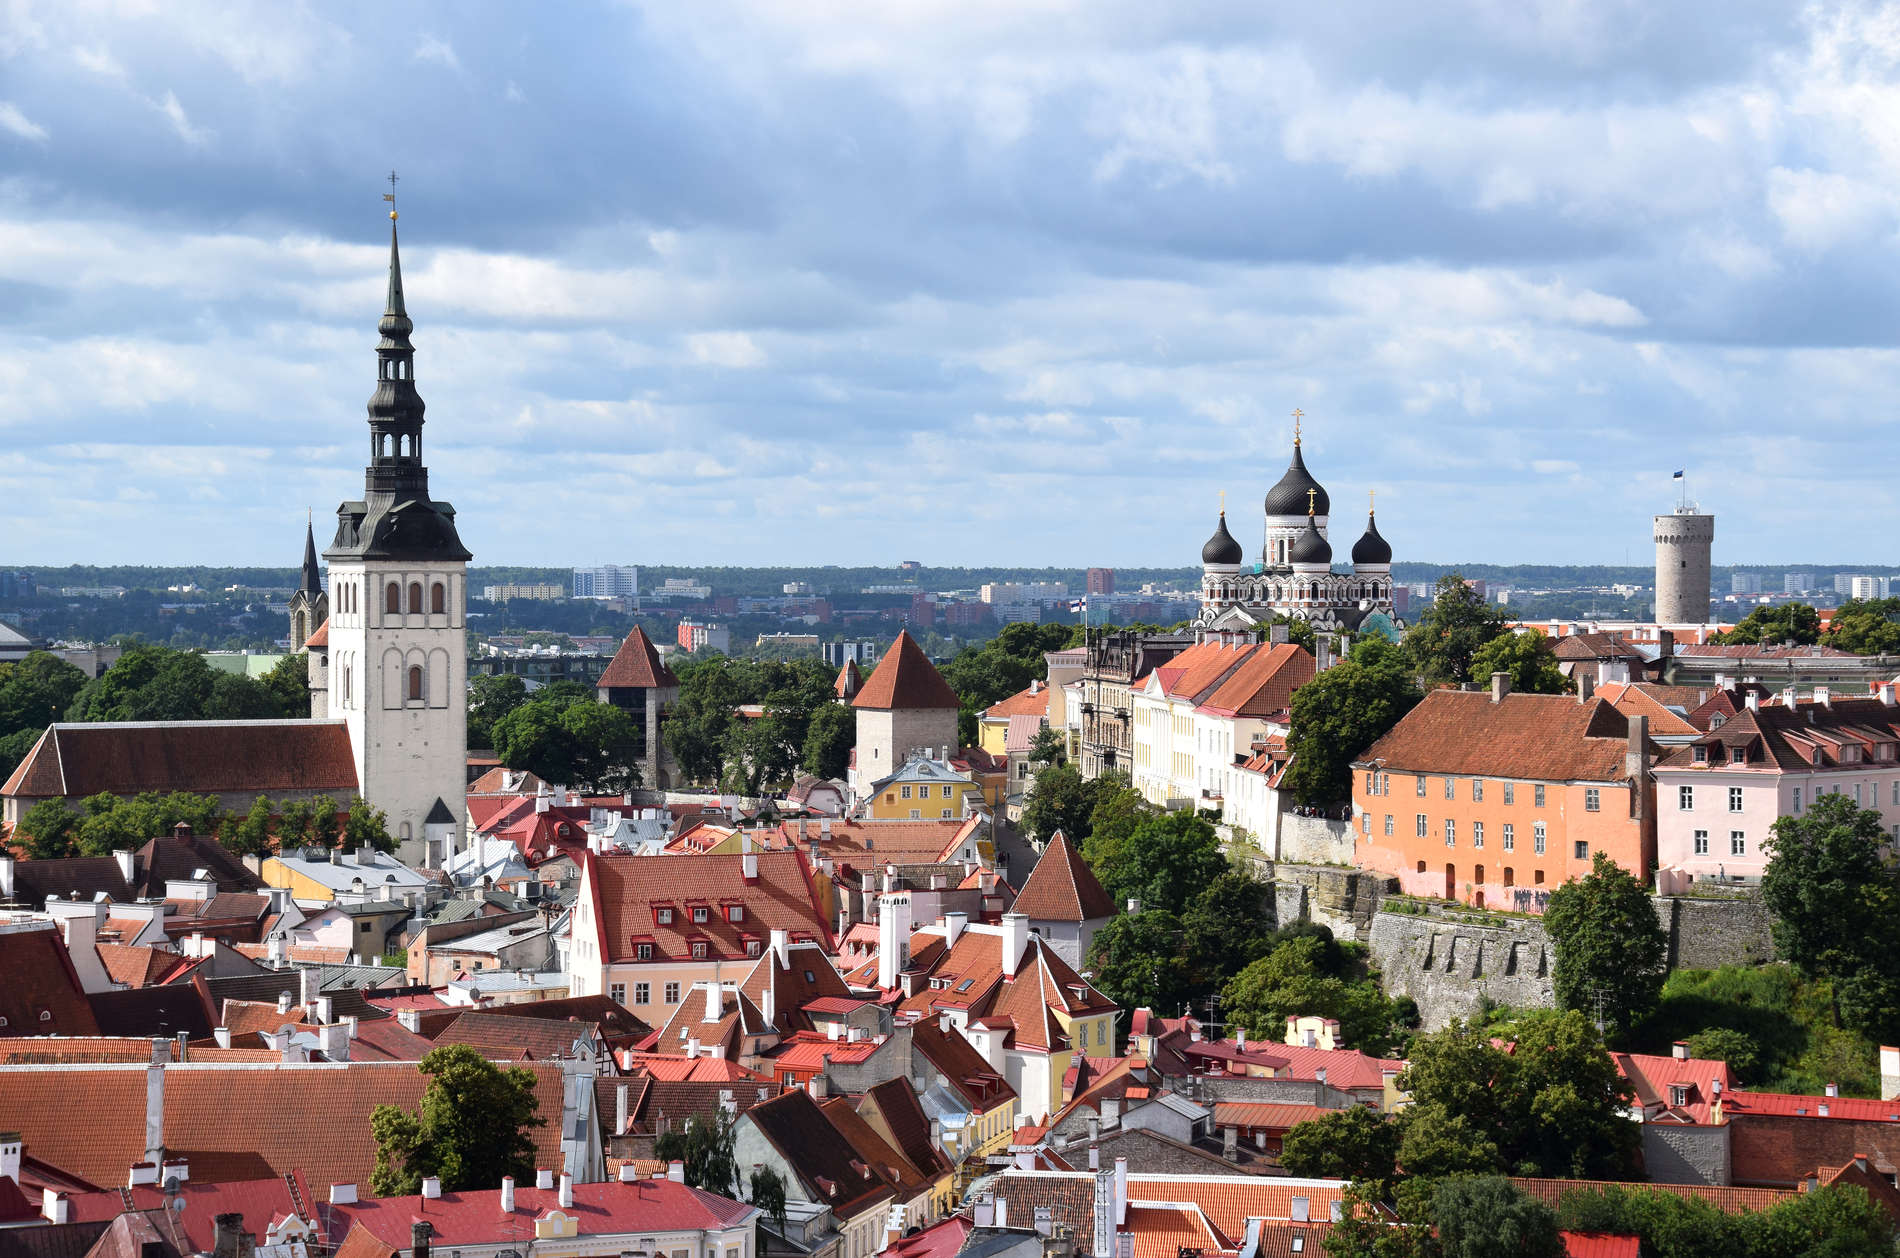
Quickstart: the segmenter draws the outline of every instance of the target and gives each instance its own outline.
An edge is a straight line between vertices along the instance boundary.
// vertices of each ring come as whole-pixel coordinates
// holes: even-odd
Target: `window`
[[[742,905],[735,904],[727,906],[726,917],[729,922],[737,923],[744,921],[744,909]]]
[[[1707,748],[1698,744],[1693,750],[1693,762],[1699,764],[1706,763],[1707,759]]]
[[[1743,811],[1743,792],[1741,787],[1729,787],[1728,792],[1728,811],[1733,813]],[[1858,796],[1858,785],[1856,790]]]
[[[446,614],[446,596],[444,584],[437,582],[432,585],[431,594],[431,614]]]
[[[1594,812],[1600,811],[1600,789],[1595,787],[1585,788],[1585,811]]]
[[[1384,819],[1384,836],[1391,837],[1394,833],[1394,816],[1391,814],[1385,814]]]
[[[412,582],[409,586],[409,605],[411,613],[420,614],[423,610],[423,596],[421,582]]]
[[[1746,848],[1745,831],[1731,831],[1730,840],[1730,852],[1732,856],[1746,856]]]
[[[1533,885],[1543,885],[1545,881],[1545,873],[1541,868],[1534,871]]]
[[[425,697],[423,669],[419,666],[411,666],[408,671],[408,698],[412,701],[422,701]]]
[[[750,939],[746,941],[745,950],[746,956],[755,958],[761,955],[761,945],[759,940],[755,939]]]
[[[953,819],[953,810],[949,808],[945,808],[941,810],[941,817],[944,819]]]
[[[1505,805],[1513,805],[1515,797],[1515,784],[1510,782],[1503,783],[1503,801]]]
[[[400,586],[394,582],[389,582],[386,589],[386,614],[400,614]]]
[[[1711,730],[1719,728],[1726,722],[1727,718],[1725,714],[1718,713],[1712,715],[1710,719],[1710,726]]]
[[[650,984],[646,982],[635,982],[634,987],[635,1005],[645,1005],[650,1003]]]
[[[610,984],[609,992],[610,999],[619,1004],[625,1005],[625,983],[620,983]]]
[[[1425,777],[1421,776],[1416,779],[1416,794],[1421,797],[1426,796],[1426,782]]]
[[[1455,847],[1456,821],[1447,817],[1444,824],[1445,847]]]
[[[1484,826],[1482,821],[1473,821],[1472,826],[1473,847],[1481,850],[1484,846]]]
[[[1428,832],[1428,821],[1425,814],[1418,814],[1416,817],[1416,836],[1422,838],[1427,836]]]
[[[1534,854],[1543,855],[1546,851],[1546,842],[1547,836],[1546,823],[1539,821],[1534,823]]]
[[[664,984],[663,994],[665,1003],[672,1004],[678,1004],[680,997],[680,983],[676,981],[670,981]]]
[[[1447,777],[1444,782],[1444,798],[1451,801],[1455,796],[1455,783],[1454,779]]]
[[[1746,763],[1747,757],[1747,750],[1745,746],[1736,746],[1730,748],[1730,763],[1735,764],[1741,764]]]
[[[695,923],[705,923],[709,921],[709,909],[705,906],[694,906],[691,910],[691,920]]]
[[[1854,793],[1856,806],[1861,806],[1863,802],[1862,796],[1863,788],[1861,783],[1854,784]],[[1731,811],[1739,811],[1739,809],[1732,804]]]
[[[900,787],[900,797],[907,800],[912,798],[912,790],[911,786],[906,784]]]
[[[1573,846],[1573,854],[1575,859],[1580,861],[1589,859],[1589,845],[1587,841],[1576,840]]]
[[[1678,802],[1679,810],[1690,811],[1694,809],[1694,786],[1684,785],[1678,788]]]
[[[1799,814],[1802,810],[1802,788],[1794,787],[1792,794],[1792,811]],[[1896,803],[1900,805],[1900,780],[1896,780],[1895,787]]]
[[[1533,803],[1534,807],[1541,808],[1545,806],[1546,800],[1546,787],[1542,784],[1536,784],[1533,789],[1534,796]]]
[[[1390,787],[1389,774],[1382,772],[1378,775],[1379,781],[1379,794],[1387,796],[1390,792]],[[1899,790],[1896,794],[1900,794]]]
[[[1473,802],[1483,802],[1484,794],[1484,782],[1480,779],[1473,779],[1471,786],[1471,797]]]
[[[1365,790],[1368,795],[1377,795],[1377,775],[1373,773],[1369,772],[1365,774]]]
[[[650,943],[641,943],[636,946],[636,959],[643,961],[652,960],[654,955],[654,946]]]
[[[1707,855],[1709,851],[1709,831],[1702,829],[1694,830],[1693,841],[1693,850],[1695,855]]]
[[[909,810],[909,818],[913,820],[920,820],[922,817],[922,810],[917,808],[913,808]]]
[[[941,789],[941,797],[945,799],[953,798],[954,794],[954,789],[952,785],[944,785]]]
[[[673,921],[674,912],[672,908],[668,907],[663,907],[656,910],[656,919],[659,924],[663,924],[670,925]]]
[[[1504,851],[1509,852],[1514,851],[1515,846],[1514,825],[1510,823],[1504,823],[1502,829],[1502,846]]]
[[[1892,803],[1897,806],[1900,806],[1900,779],[1896,779],[1892,785]],[[1797,788],[1797,799],[1799,793]]]

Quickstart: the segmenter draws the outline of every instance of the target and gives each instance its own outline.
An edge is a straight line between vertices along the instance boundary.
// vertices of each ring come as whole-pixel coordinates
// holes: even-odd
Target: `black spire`
[[[302,566],[302,573],[299,591],[313,600],[322,593],[322,584],[314,538],[313,524],[307,522],[306,546]]]
[[[414,326],[405,311],[395,213],[392,209],[390,256],[385,310],[379,322],[378,382],[367,408],[373,440],[367,488],[427,497],[427,472],[419,449],[425,406],[414,385],[414,350],[409,338]]]
[[[1375,513],[1369,510],[1366,531],[1353,547],[1351,553],[1351,560],[1354,565],[1390,565],[1392,558],[1392,548],[1377,530]]]
[[[1204,566],[1215,565],[1240,565],[1244,556],[1243,549],[1227,529],[1224,510],[1221,510],[1216,531],[1204,545],[1202,555]]]

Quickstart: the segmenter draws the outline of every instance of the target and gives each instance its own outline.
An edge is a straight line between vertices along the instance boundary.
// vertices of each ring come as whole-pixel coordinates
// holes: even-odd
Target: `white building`
[[[1288,644],[1257,643],[1235,635],[1215,635],[1183,652],[1131,686],[1133,785],[1149,801],[1164,807],[1219,808],[1237,758],[1249,756],[1256,739],[1285,734],[1292,693],[1316,673],[1315,659],[1302,648]]]
[[[595,598],[638,597],[638,567],[608,564],[591,567],[573,569],[573,598]]]

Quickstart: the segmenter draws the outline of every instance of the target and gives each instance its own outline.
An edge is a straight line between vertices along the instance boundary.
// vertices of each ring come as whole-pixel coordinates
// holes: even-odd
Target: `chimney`
[[[1824,1087],[1824,1094],[1830,1098],[1837,1098],[1839,1094],[1837,1082],[1827,1082]]]
[[[669,1161],[667,1171],[667,1179],[672,1182],[680,1184],[685,1184],[685,1173],[683,1160],[675,1160]]]
[[[789,931],[782,929],[772,929],[769,935],[770,947],[778,965],[784,968],[789,968]]]
[[[994,1226],[999,1229],[1007,1228],[1007,1198],[999,1197],[995,1199],[994,1220]]]
[[[152,1043],[152,1056],[147,1069],[145,1131],[145,1160],[157,1163],[162,1161],[164,1146],[164,1064],[170,1053],[169,1041],[155,1039]]]
[[[15,876],[16,858],[9,854],[0,853],[0,901],[11,901],[15,891]]]
[[[350,1041],[349,1028],[343,1023],[332,1023],[321,1026],[318,1034],[322,1053],[332,1062],[347,1062],[350,1058]]]
[[[159,1166],[151,1162],[139,1162],[131,1165],[128,1180],[128,1187],[136,1187],[149,1185],[154,1186],[159,1183]],[[17,1174],[11,1178],[17,1179]]]
[[[765,1027],[776,1029],[776,1013],[775,986],[768,980],[761,993],[761,998],[759,1005],[761,1015]]]
[[[1751,712],[1758,712],[1760,707],[1760,692],[1755,690],[1749,690],[1745,697],[1745,701],[1746,709]]]
[[[23,1140],[20,1133],[14,1132],[0,1133],[0,1179],[11,1179],[18,1185],[21,1175],[21,1166],[23,1159]]]
[[[114,849],[113,855],[118,865],[121,877],[128,885],[136,882],[135,853],[129,849]]]
[[[416,1220],[411,1227],[411,1258],[430,1258],[431,1250],[431,1241],[434,1230],[431,1222],[424,1220]],[[424,1195],[428,1196],[427,1188],[430,1181],[424,1180]]]
[[[415,1034],[420,1034],[420,1010],[412,1008],[406,1008],[397,1011],[397,1020],[404,1029]]]
[[[548,1168],[537,1168],[535,1186],[537,1190],[546,1191],[555,1189],[554,1172]]]
[[[638,1168],[631,1159],[622,1163],[618,1175],[619,1182],[625,1184],[638,1182]]]
[[[994,1226],[995,1208],[993,1198],[986,1194],[976,1200],[974,1208],[974,1223],[977,1228],[990,1228]]]
[[[1672,1057],[1677,1060],[1688,1060],[1690,1055],[1688,1044],[1684,1041],[1675,1041],[1672,1045]]]
[[[1091,1173],[1098,1172],[1100,1164],[1099,1148],[1093,1141],[1094,1132],[1091,1132],[1091,1142],[1088,1149],[1088,1168]]]
[[[332,997],[326,996],[318,996],[315,1003],[315,1011],[318,1025],[328,1025],[334,1022]]]
[[[515,1190],[515,1180],[511,1175],[501,1179],[500,1200],[501,1213],[512,1214],[516,1209]]]
[[[329,1201],[332,1206],[341,1205],[353,1205],[358,1201],[357,1186],[353,1183],[346,1184],[335,1184],[331,1185]]]
[[[1126,912],[1130,915],[1138,915],[1142,909],[1142,901],[1137,897],[1129,897],[1126,902]]]
[[[625,1134],[630,1118],[630,1085],[624,1081],[617,1085],[616,1092],[615,1125],[612,1134]]]
[[[1888,681],[1879,684],[1876,688],[1876,695],[1884,706],[1891,707],[1896,705],[1895,682]]]
[[[703,1022],[716,1023],[721,1019],[723,1003],[721,986],[717,979],[706,982],[706,1002]]]
[[[759,877],[758,854],[754,849],[750,832],[742,831],[741,838],[742,876],[744,882],[749,885],[757,882]]]
[[[55,1224],[66,1224],[71,1222],[71,1202],[67,1196],[51,1187],[46,1187],[42,1193],[42,1214],[45,1219]]]
[[[1001,916],[1002,937],[1002,970],[1006,978],[1014,978],[1025,956],[1029,940],[1028,919],[1024,914],[1012,912]]]
[[[441,1182],[438,1176],[428,1176],[423,1179],[421,1185],[421,1196],[426,1199],[435,1199],[441,1197]]]
[[[879,987],[888,990],[895,988],[904,970],[909,967],[908,944],[911,928],[911,901],[907,893],[884,895],[880,900],[878,921],[879,935],[878,978]]]
[[[1581,671],[1576,674],[1574,679],[1577,683],[1579,704],[1586,704],[1590,702],[1593,696],[1595,686],[1594,679],[1587,673]]]
[[[1892,1046],[1882,1046],[1879,1050],[1879,1070],[1881,1079],[1880,1096],[1882,1100],[1893,1100],[1900,1097],[1900,1049]]]
[[[960,911],[948,911],[943,914],[943,920],[945,931],[946,947],[953,946],[961,935],[968,923],[968,913]]]
[[[1826,685],[1814,685],[1813,690],[1813,698],[1817,705],[1831,708],[1831,694],[1830,687]]]
[[[342,1020],[346,1030],[347,1039],[353,1040],[357,1037],[359,1026],[359,1015],[348,1015]]]
[[[1034,1227],[1037,1233],[1044,1237],[1052,1237],[1054,1222],[1052,1209],[1047,1206],[1036,1206],[1034,1210]]]
[[[1647,769],[1647,716],[1635,715],[1628,718],[1628,731],[1625,772],[1627,777],[1640,782]]]
[[[277,1004],[277,1012],[280,1014],[286,1014],[292,1007],[292,996],[287,990],[279,993]]]
[[[214,1215],[214,1244],[212,1252],[213,1258],[247,1258],[254,1249],[254,1240],[247,1244],[247,1236],[243,1229],[243,1215],[239,1211]],[[425,1253],[418,1258],[427,1258]]]
[[[1511,685],[1510,674],[1505,671],[1495,671],[1490,674],[1491,700],[1493,704],[1499,704],[1511,691]]]
[[[573,1180],[572,1175],[563,1171],[559,1178],[558,1203],[562,1209],[572,1209],[574,1205]]]
[[[1113,1200],[1114,1224],[1118,1228],[1126,1225],[1127,1220],[1128,1198],[1127,1181],[1128,1165],[1126,1156],[1118,1156],[1115,1161],[1114,1171]]]
[[[1674,633],[1670,630],[1664,629],[1659,631],[1658,640],[1658,655],[1660,659],[1668,659],[1674,655],[1675,647]]]

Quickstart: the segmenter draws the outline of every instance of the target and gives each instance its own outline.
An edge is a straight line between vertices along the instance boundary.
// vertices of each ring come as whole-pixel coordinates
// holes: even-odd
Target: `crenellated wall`
[[[1379,967],[1388,996],[1409,995],[1418,1005],[1424,1030],[1440,1029],[1452,1019],[1476,1016],[1485,997],[1496,1004],[1517,1007],[1549,1007],[1555,1002],[1550,972],[1555,958],[1542,924],[1531,919],[1498,919],[1497,924],[1479,924],[1444,918],[1379,911],[1373,917],[1368,941],[1374,963]]]

